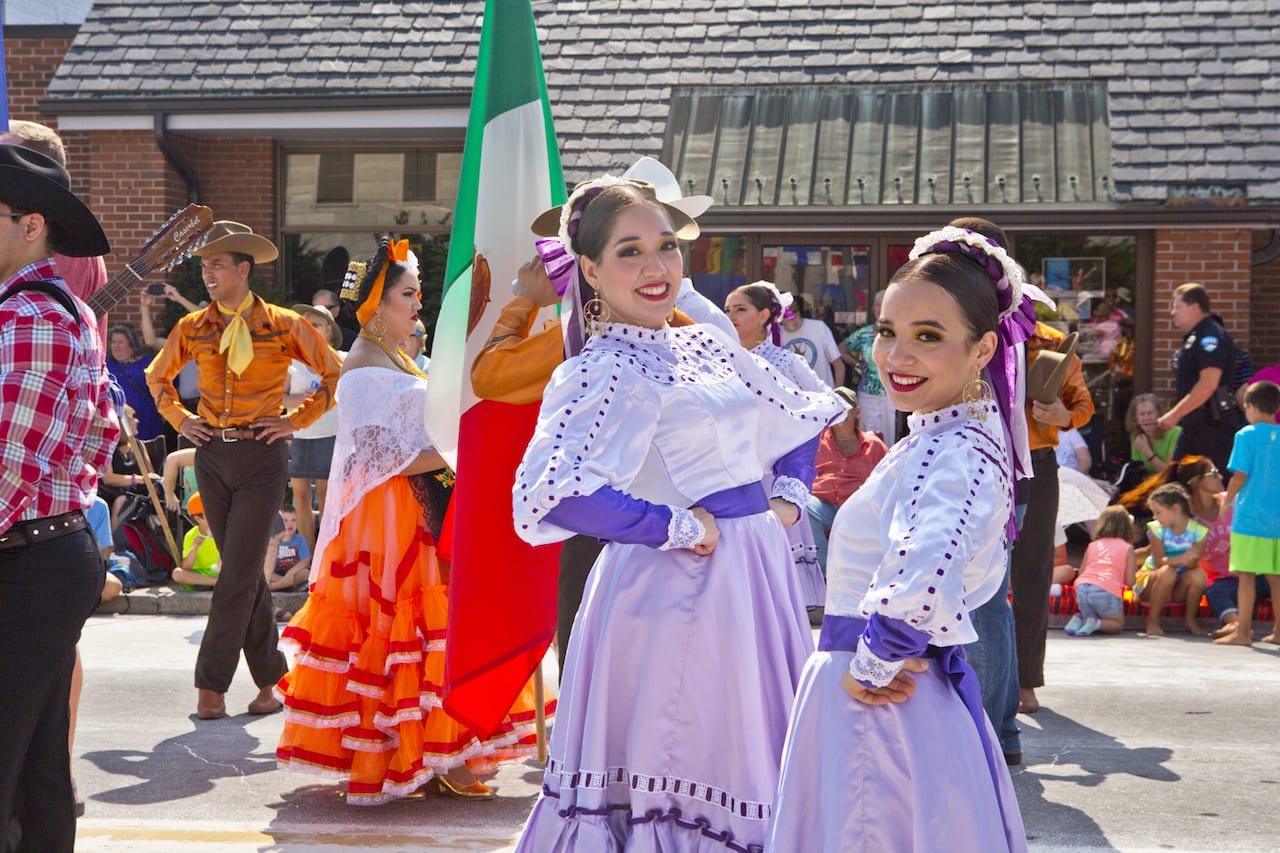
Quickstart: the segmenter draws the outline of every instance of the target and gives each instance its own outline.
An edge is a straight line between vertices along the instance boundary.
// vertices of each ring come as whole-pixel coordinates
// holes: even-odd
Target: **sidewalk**
[[[171,616],[208,615],[213,593],[205,591],[191,592],[182,591],[175,584],[144,588],[120,595],[96,609],[95,615],[162,615]],[[307,593],[277,591],[272,593],[273,608],[281,608],[295,613],[307,600]]]

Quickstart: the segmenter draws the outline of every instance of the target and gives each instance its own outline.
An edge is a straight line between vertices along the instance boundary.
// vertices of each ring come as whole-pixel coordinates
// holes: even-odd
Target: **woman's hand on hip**
[[[850,672],[846,671],[841,677],[841,685],[852,698],[863,704],[877,706],[905,702],[915,693],[916,687],[915,682],[910,673],[921,673],[927,671],[929,666],[928,661],[920,658],[908,658],[903,663],[903,667],[888,685],[881,687],[868,687],[859,682]]]
[[[791,502],[781,498],[770,498],[770,505],[771,509],[785,527],[789,527],[798,522],[800,515],[799,508]]]
[[[696,520],[702,524],[706,532],[702,540],[693,546],[694,553],[700,556],[710,555],[714,550],[718,542],[719,532],[714,517],[702,507],[696,506],[690,510]]]

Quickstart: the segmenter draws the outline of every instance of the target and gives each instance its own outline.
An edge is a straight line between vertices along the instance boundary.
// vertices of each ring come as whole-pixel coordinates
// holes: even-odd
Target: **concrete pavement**
[[[497,777],[498,801],[470,803],[436,797],[366,809],[345,806],[334,782],[275,769],[273,752],[283,717],[249,717],[242,709],[256,693],[243,666],[228,696],[229,719],[196,721],[192,668],[205,620],[188,616],[99,615],[88,621],[80,648],[87,669],[73,764],[88,811],[80,823],[77,850],[205,853],[383,851],[507,851],[536,797],[541,773],[532,763],[504,768]],[[1025,765],[1015,769],[1014,781],[1033,851],[1258,851],[1275,849],[1280,775],[1276,708],[1280,707],[1280,647],[1221,648],[1183,634],[1155,640],[1133,634],[1075,639],[1050,631],[1047,687],[1038,692],[1045,708],[1033,716],[1023,716]],[[548,682],[555,684],[553,656],[547,664]]]

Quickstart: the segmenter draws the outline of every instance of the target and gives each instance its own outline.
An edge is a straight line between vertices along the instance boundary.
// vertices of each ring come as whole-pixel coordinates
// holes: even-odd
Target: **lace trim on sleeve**
[[[872,653],[865,640],[860,642],[849,667],[849,673],[862,684],[874,687],[883,687],[888,685],[903,667],[903,661],[887,661],[883,660]]]
[[[810,491],[801,480],[786,476],[779,476],[774,482],[771,493],[770,498],[781,498],[796,506],[803,517],[807,509]]]
[[[691,549],[706,536],[706,528],[693,514],[690,510],[677,507],[671,507],[672,515],[668,527],[668,539],[666,543],[660,546],[660,550]]]

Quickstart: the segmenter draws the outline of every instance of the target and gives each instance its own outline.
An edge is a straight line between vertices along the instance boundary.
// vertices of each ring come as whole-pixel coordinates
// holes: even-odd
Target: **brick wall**
[[[1153,391],[1168,405],[1174,401],[1174,378],[1172,356],[1181,341],[1182,333],[1173,327],[1169,314],[1169,307],[1173,289],[1186,282],[1200,282],[1209,291],[1213,312],[1222,317],[1227,330],[1240,347],[1250,348],[1251,307],[1251,280],[1250,257],[1252,234],[1243,229],[1201,230],[1160,229],[1156,233],[1154,291],[1154,339],[1151,343],[1153,358]]]
[[[12,118],[36,121],[56,128],[56,118],[42,114],[38,108],[38,102],[44,98],[49,84],[73,40],[73,36],[33,38],[10,34],[15,31],[10,28],[5,37],[5,64],[8,86],[9,110]]]
[[[1280,335],[1275,332],[1280,329],[1280,257],[1267,264],[1252,268],[1251,313],[1254,326],[1260,332],[1254,336],[1250,346],[1250,353],[1253,365],[1257,368],[1280,363]],[[1263,233],[1255,243],[1255,248],[1260,248],[1268,242],[1271,234]]]

